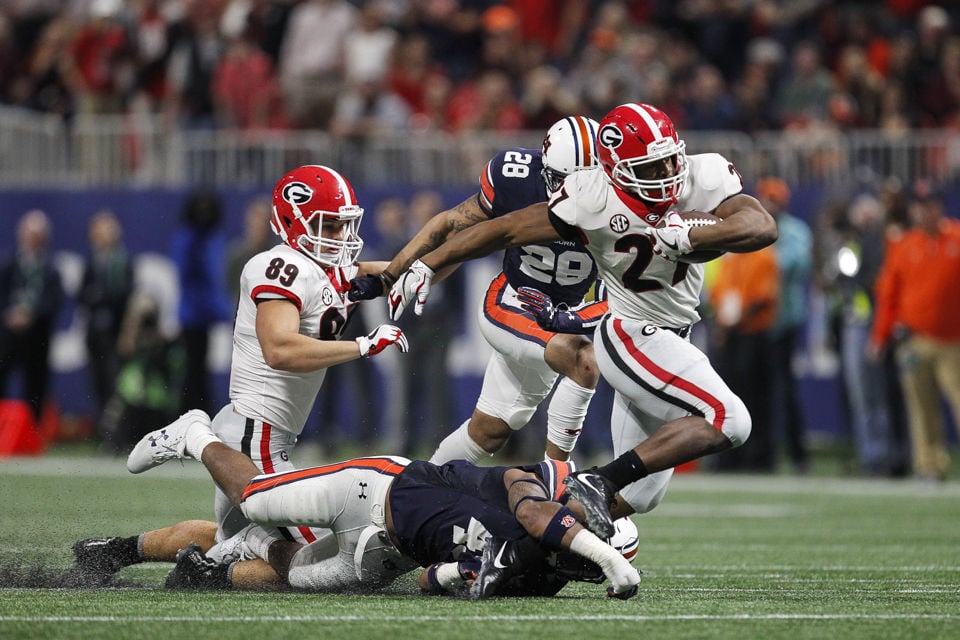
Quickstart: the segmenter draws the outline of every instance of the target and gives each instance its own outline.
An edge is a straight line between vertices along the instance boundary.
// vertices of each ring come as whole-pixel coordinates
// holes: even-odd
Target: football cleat
[[[516,571],[519,562],[518,546],[514,540],[492,536],[487,541],[484,547],[480,567],[470,588],[470,599],[485,599],[493,596]]]
[[[136,539],[116,537],[100,537],[81,540],[75,543],[72,548],[76,564],[81,570],[91,574],[96,574],[106,577],[111,575],[123,568],[141,561],[136,552]],[[131,540],[133,545],[131,549]]]
[[[568,476],[564,480],[569,496],[582,504],[584,509],[587,527],[595,534],[605,540],[609,540],[615,532],[614,522],[611,516],[609,508],[613,503],[616,490],[609,486],[605,478],[588,470],[588,471],[575,472]]]
[[[186,435],[190,427],[196,423],[203,423],[208,429],[212,421],[205,412],[195,408],[185,413],[172,423],[158,430],[149,433],[140,440],[130,453],[127,460],[127,468],[132,473],[137,474],[162,464],[173,459],[182,459],[191,457],[185,452],[186,442]]]
[[[173,570],[168,574],[164,585],[165,589],[202,591],[209,590],[222,590],[232,587],[227,575],[229,564],[220,564],[206,556],[197,544],[192,543],[178,552],[176,564]]]

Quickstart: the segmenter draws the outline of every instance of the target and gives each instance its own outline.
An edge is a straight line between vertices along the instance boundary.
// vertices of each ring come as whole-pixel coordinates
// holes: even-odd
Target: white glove
[[[663,257],[668,260],[675,261],[682,255],[689,253],[693,250],[689,235],[691,227],[687,223],[677,212],[671,211],[665,218],[662,226],[645,228],[645,232],[652,240],[654,253]]]
[[[397,321],[407,306],[416,298],[414,311],[417,316],[422,315],[424,305],[429,295],[432,278],[435,274],[434,270],[421,261],[417,260],[403,273],[392,287],[388,296],[388,316],[393,321]]]
[[[356,341],[359,346],[361,357],[370,357],[379,353],[391,345],[395,345],[403,353],[408,352],[408,341],[400,328],[390,325],[385,324],[379,326],[366,336],[357,338]]]

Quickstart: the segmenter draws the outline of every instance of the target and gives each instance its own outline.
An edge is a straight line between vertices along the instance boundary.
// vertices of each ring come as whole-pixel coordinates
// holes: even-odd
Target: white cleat
[[[200,423],[209,429],[211,422],[210,417],[203,410],[195,409],[187,412],[170,424],[158,430],[150,432],[140,440],[130,453],[127,460],[127,468],[132,473],[137,474],[162,464],[173,459],[182,459],[191,457],[185,450],[187,432],[192,425]]]

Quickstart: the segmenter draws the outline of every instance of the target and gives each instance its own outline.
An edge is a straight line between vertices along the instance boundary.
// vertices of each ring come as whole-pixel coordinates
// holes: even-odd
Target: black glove
[[[349,280],[348,298],[352,301],[356,301],[373,299],[384,295],[384,283],[380,276],[362,276]]]

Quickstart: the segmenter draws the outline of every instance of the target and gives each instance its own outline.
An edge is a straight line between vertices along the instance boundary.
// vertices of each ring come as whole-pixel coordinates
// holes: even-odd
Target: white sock
[[[199,422],[193,422],[189,426],[185,435],[185,450],[188,455],[196,460],[201,460],[201,455],[204,448],[209,444],[222,441],[214,435],[210,428],[207,424]]]
[[[588,389],[581,386],[567,377],[562,377],[557,385],[548,407],[547,418],[547,439],[563,451],[568,452],[573,450],[580,435],[590,402],[595,393],[595,389]]]
[[[485,457],[489,458],[493,455],[487,452],[469,436],[468,429],[469,419],[456,430],[449,435],[442,441],[428,462],[435,464],[443,464],[452,460],[464,459],[474,463]]]

